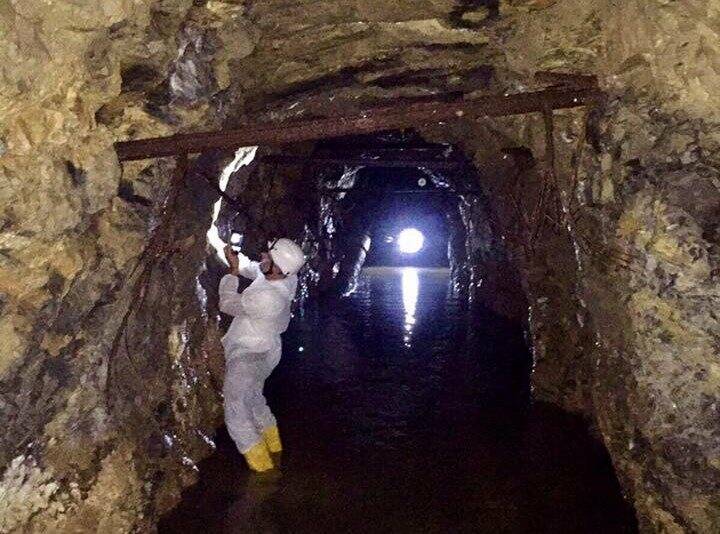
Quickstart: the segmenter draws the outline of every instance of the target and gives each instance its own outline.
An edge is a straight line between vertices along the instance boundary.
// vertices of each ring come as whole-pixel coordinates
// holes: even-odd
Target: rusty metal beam
[[[123,161],[169,156],[181,153],[196,153],[216,149],[232,149],[243,146],[268,145],[280,145],[302,141],[369,133],[440,123],[462,117],[491,117],[521,114],[541,111],[545,109],[573,108],[597,101],[603,94],[595,88],[570,89],[560,88],[535,92],[506,95],[484,96],[473,99],[450,102],[433,102],[391,106],[372,109],[354,116],[300,120],[292,122],[248,125],[238,129],[213,132],[181,134],[168,137],[119,142],[115,146],[119,159]]]
[[[307,163],[318,164],[329,164],[374,167],[401,168],[417,168],[456,169],[464,163],[460,161],[444,160],[412,159],[382,159],[335,157],[309,156],[269,155],[262,158],[263,162],[282,165],[302,165]]]
[[[537,71],[534,76],[536,82],[550,85],[577,88],[598,88],[598,78],[594,75],[585,75],[574,73],[570,73],[551,71]]]
[[[479,195],[482,191],[475,189],[460,189],[456,190],[433,188],[422,189],[418,188],[412,189],[401,189],[397,190],[389,189],[378,189],[362,188],[358,189],[352,188],[327,188],[325,189],[320,189],[321,194],[326,195],[355,192],[362,192],[371,193],[379,195],[386,194],[442,194],[455,195],[459,194],[470,195]]]
[[[353,158],[388,159],[445,159],[449,145],[432,145],[425,147],[406,147],[406,145],[402,145],[398,147],[354,147],[350,148],[346,145],[342,145],[336,146],[323,146],[316,151],[311,156],[336,158],[341,157]]]

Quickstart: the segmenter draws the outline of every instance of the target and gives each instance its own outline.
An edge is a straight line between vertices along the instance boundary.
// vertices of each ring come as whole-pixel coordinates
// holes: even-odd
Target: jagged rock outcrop
[[[227,83],[227,55],[238,57],[252,49],[251,39],[241,46],[236,5],[194,6],[191,1],[141,2],[5,2],[0,8],[0,173],[1,239],[0,270],[0,412],[5,428],[0,445],[0,531],[126,531],[150,528],[158,512],[175,503],[180,488],[193,480],[194,460],[211,450],[211,435],[219,414],[216,377],[218,331],[205,309],[196,280],[204,258],[213,195],[189,187],[172,203],[168,203],[173,164],[145,162],[119,166],[111,143],[125,136],[165,135],[180,129],[221,124],[223,113],[220,94]],[[203,170],[217,176],[218,157],[193,164],[194,184]],[[222,44],[229,31],[233,43]]]
[[[625,487],[632,496],[644,531],[712,532],[720,528],[717,495],[720,488],[717,361],[718,247],[718,167],[714,157],[718,134],[716,98],[718,78],[716,35],[719,30],[713,5],[694,1],[682,6],[667,2],[593,3],[560,2],[515,24],[509,12],[508,27],[513,26],[504,43],[511,70],[526,71],[550,67],[597,74],[610,99],[590,121],[588,143],[578,163],[577,211],[568,231],[577,248],[578,310],[594,335],[595,348],[584,346],[585,383],[576,382],[593,401],[583,410],[594,417]],[[572,169],[570,147],[558,134],[557,145],[565,149],[563,168]],[[568,369],[577,365],[572,355],[561,352],[547,357],[566,361]],[[560,387],[556,400],[573,393]],[[573,311],[560,315],[570,324]]]

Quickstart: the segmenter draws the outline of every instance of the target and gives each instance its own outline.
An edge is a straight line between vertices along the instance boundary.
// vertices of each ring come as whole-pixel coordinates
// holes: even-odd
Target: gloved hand
[[[230,274],[237,276],[239,272],[239,254],[233,250],[231,245],[226,245],[224,248],[225,257],[230,268]]]
[[[240,270],[247,268],[250,265],[251,261],[247,256],[240,252],[236,252],[233,250],[231,245],[227,245],[224,249],[224,254],[230,268],[230,274],[237,276]]]

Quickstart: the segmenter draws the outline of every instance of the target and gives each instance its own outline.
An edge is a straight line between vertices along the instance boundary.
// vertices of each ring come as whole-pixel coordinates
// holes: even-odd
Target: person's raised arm
[[[232,316],[239,316],[243,311],[243,306],[241,296],[238,292],[239,280],[236,274],[233,274],[231,269],[231,273],[227,274],[221,279],[218,292],[219,294],[219,307],[220,311]]]
[[[253,280],[261,274],[260,265],[258,262],[251,261],[247,256],[239,252],[235,252],[229,244],[223,249],[230,269],[230,274],[237,276],[241,276]]]
[[[221,312],[234,316],[240,315],[243,310],[241,296],[238,292],[239,281],[238,276],[240,273],[240,259],[230,246],[226,246],[224,250],[225,256],[229,266],[229,273],[222,278],[219,285],[219,308]],[[247,258],[243,255],[248,262]]]
[[[238,274],[243,277],[251,280],[255,279],[262,274],[260,268],[259,262],[252,261],[248,257],[241,253],[237,255],[239,259]]]

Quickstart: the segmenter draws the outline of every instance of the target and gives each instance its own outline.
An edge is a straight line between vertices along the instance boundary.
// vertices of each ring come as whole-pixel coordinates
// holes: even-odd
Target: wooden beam
[[[263,124],[249,124],[237,129],[212,132],[181,134],[168,137],[119,142],[115,146],[119,159],[123,161],[172,156],[181,153],[195,153],[218,149],[233,149],[244,146],[267,145],[280,145],[302,141],[369,133],[440,123],[462,117],[494,117],[537,112],[546,109],[557,109],[578,107],[602,99],[602,93],[596,88],[559,88],[534,92],[505,95],[483,96],[472,99],[449,102],[438,101],[381,107],[369,110],[354,116],[299,120],[290,122]]]

